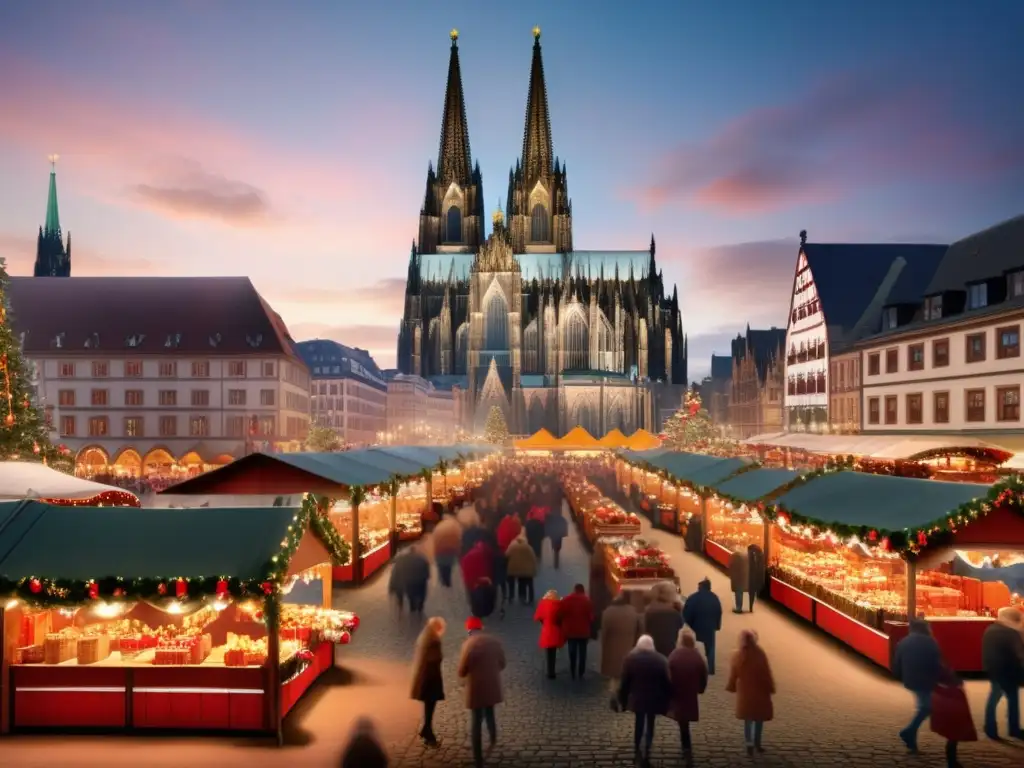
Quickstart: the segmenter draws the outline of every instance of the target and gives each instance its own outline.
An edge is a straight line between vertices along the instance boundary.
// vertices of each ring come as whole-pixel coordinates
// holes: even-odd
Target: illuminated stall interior
[[[144,453],[132,447],[125,448],[112,457],[101,446],[93,445],[84,448],[78,453],[75,463],[75,474],[80,477],[108,482],[118,480],[139,479],[158,481],[176,482],[222,466],[235,460],[230,454],[222,453],[214,455],[203,445],[196,446],[177,457],[164,447],[155,447]]]

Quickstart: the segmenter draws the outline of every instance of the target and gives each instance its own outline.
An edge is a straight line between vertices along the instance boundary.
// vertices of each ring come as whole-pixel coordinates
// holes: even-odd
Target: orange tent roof
[[[632,434],[627,440],[626,447],[631,450],[638,451],[650,450],[661,447],[661,440],[646,430],[641,428]]]
[[[547,450],[559,448],[559,440],[553,436],[550,432],[542,428],[529,437],[514,441],[514,448],[522,450]]]
[[[617,428],[615,428],[598,441],[604,447],[612,449],[619,449],[627,446],[628,440],[626,436]]]
[[[603,447],[601,443],[582,427],[577,426],[558,441],[558,447],[563,449],[576,450],[598,450]]]

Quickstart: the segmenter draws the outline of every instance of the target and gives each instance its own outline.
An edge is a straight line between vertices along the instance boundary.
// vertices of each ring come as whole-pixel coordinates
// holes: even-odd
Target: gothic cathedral
[[[71,239],[68,233],[66,246],[62,239],[58,207],[55,168],[57,155],[50,157],[51,167],[45,223],[39,230],[37,245],[37,254],[34,269],[34,277],[69,277],[71,270]]]
[[[539,29],[535,31],[521,156],[509,174],[506,210],[493,213],[491,233],[484,239],[485,221],[481,171],[472,161],[456,34],[453,30],[437,167],[429,166],[418,241],[413,243],[408,270],[404,314],[398,336],[398,366],[401,373],[418,375],[457,392],[462,399],[464,428],[480,432],[492,405],[501,408],[512,433],[529,434],[543,427],[560,436],[579,424],[598,437],[617,427],[625,433],[654,426],[653,382],[686,384],[686,343],[676,289],[667,297],[661,272],[656,268],[654,236],[648,249],[636,251],[578,251],[573,248],[572,211],[565,164],[554,156]]]

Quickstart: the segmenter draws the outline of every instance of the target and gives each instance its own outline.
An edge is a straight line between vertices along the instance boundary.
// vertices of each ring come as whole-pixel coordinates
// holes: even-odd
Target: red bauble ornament
[[[228,591],[228,582],[223,579],[217,581],[216,588],[216,593],[217,597],[222,597],[226,595]]]
[[[273,583],[269,581],[262,582],[261,588],[264,594],[268,596],[272,594],[274,588]]]
[[[10,413],[6,416],[5,421],[6,425],[9,426],[13,425],[15,421],[15,416],[11,413]]]
[[[350,624],[353,631],[359,628],[360,624],[360,619],[358,615],[353,615]]]
[[[870,530],[868,534],[868,541],[874,542],[878,540],[878,532],[875,530]]]
[[[263,612],[261,611],[257,611],[252,614],[255,621],[260,621],[263,619]]]
[[[167,594],[167,586],[164,582],[159,583],[157,588],[158,594],[162,596]]]
[[[346,645],[350,643],[351,639],[351,634],[347,631],[343,631],[339,635],[339,644]]]
[[[88,592],[89,598],[94,600],[99,598],[99,590],[98,585],[94,582],[88,583]]]
[[[30,592],[33,594],[39,594],[42,590],[42,585],[40,580],[36,578],[30,579],[29,586]]]
[[[188,585],[185,579],[178,579],[175,586],[175,593],[176,597],[181,598],[187,596],[188,592]]]
[[[928,542],[926,534],[923,532],[918,532],[917,537],[917,542],[918,546],[922,547],[926,546]]]

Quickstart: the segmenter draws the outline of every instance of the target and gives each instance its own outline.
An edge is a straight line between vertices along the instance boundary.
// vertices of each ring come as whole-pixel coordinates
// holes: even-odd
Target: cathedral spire
[[[70,234],[68,235],[66,244],[62,242],[62,234],[59,214],[55,168],[58,156],[53,154],[49,158],[51,166],[48,191],[46,215],[44,225],[39,228],[36,259],[33,274],[37,277],[70,277],[70,263],[71,251]]]
[[[457,43],[458,31],[454,29],[450,32],[451,46],[437,168],[437,177],[445,185],[455,182],[465,185],[471,183],[472,167],[470,144]]]
[[[551,173],[553,162],[553,150],[550,121],[540,42],[541,32],[539,26],[533,29],[534,43],[524,130],[522,158],[524,174],[528,182]]]
[[[43,229],[44,235],[60,237],[61,230],[60,225],[57,193],[55,165],[60,156],[55,154],[48,157],[51,165],[45,223]]]

